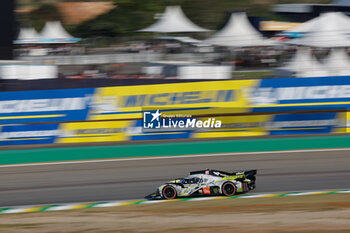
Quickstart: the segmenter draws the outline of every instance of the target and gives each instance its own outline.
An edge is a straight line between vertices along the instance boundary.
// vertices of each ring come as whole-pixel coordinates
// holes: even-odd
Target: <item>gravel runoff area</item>
[[[0,232],[43,233],[85,233],[100,232],[104,233],[119,232],[138,233],[153,232],[162,233],[209,232],[224,233],[229,232],[252,233],[290,233],[294,232],[313,233],[337,233],[350,232],[350,194],[327,194],[314,196],[296,196],[244,199],[229,199],[187,202],[168,202],[149,205],[127,206],[111,208],[102,208],[53,212],[2,215],[0,219]]]

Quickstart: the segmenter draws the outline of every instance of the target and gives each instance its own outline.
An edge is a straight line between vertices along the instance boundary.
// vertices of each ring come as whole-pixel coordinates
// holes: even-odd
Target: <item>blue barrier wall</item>
[[[39,91],[4,92],[0,93],[0,145],[39,144],[108,141],[143,140],[190,138],[272,135],[307,134],[347,132],[338,129],[346,129],[347,114],[338,110],[347,109],[350,105],[350,77],[330,77],[326,78],[297,78],[233,81],[220,81],[179,84],[152,85],[133,87],[118,87],[75,89],[67,89]],[[227,108],[229,114],[235,108],[242,108],[246,113],[253,112],[271,112],[291,110],[337,110],[333,112],[303,113],[296,114],[282,113],[255,117],[249,116],[232,118],[226,117],[221,118],[228,127],[223,129],[217,130],[198,131],[190,129],[186,130],[160,130],[146,132],[142,130],[142,107],[151,107],[147,101],[141,101],[150,95],[155,96],[159,101],[164,100],[166,94],[177,96],[179,91],[187,93],[187,98],[192,98],[193,102],[179,103],[173,106],[179,109],[195,109],[193,114],[202,114],[210,110],[211,114],[215,113],[216,105]],[[209,104],[205,102],[198,104],[199,97],[206,99],[224,91],[228,93],[233,93],[229,101],[219,98]],[[130,107],[121,105],[122,101],[131,98],[135,93],[140,97],[137,106]],[[199,96],[194,94],[195,89],[204,96]],[[172,105],[165,107],[172,109]],[[86,122],[93,119],[95,122]]]

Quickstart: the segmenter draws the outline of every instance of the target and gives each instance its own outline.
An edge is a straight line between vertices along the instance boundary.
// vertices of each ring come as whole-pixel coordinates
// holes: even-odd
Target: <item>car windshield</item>
[[[188,178],[184,178],[181,182],[181,183],[186,184],[195,184],[200,182],[200,178],[198,177],[190,177]]]

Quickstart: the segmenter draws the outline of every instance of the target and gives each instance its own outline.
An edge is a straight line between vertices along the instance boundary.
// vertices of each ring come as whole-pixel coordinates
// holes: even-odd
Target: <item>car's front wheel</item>
[[[222,187],[222,194],[225,196],[231,196],[235,195],[236,191],[236,189],[235,185],[231,182],[227,182],[223,184]]]
[[[176,198],[177,194],[176,190],[173,186],[169,185],[168,185],[164,187],[162,191],[162,195],[164,199],[172,199]]]

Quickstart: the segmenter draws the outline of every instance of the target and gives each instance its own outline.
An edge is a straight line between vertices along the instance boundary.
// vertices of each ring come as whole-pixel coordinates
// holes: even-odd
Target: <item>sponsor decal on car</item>
[[[203,194],[210,195],[211,194],[210,187],[203,187]]]

